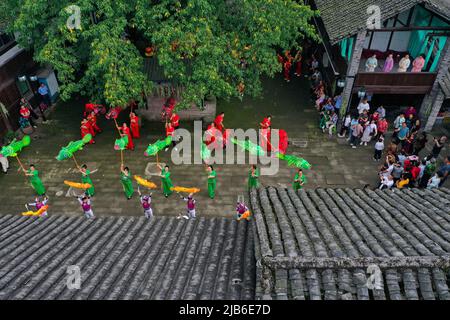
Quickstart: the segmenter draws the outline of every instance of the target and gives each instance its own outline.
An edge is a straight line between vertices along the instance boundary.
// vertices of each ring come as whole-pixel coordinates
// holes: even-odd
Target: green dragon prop
[[[243,151],[249,151],[250,154],[260,156],[264,156],[265,154],[265,152],[262,147],[254,143],[249,140],[242,141],[235,138],[234,138],[230,140],[235,144],[241,147]]]
[[[205,143],[202,143],[201,146],[201,159],[205,161],[209,160],[211,156],[211,152],[208,148]]]
[[[305,169],[307,170],[311,168],[311,164],[303,158],[292,155],[286,155],[281,153],[277,153],[276,156],[276,157],[287,162],[289,166],[293,166],[299,168]]]
[[[19,152],[25,147],[30,145],[31,141],[30,136],[26,135],[21,139],[23,140],[17,141],[15,138],[9,145],[2,147],[0,152],[5,158],[8,157],[16,157],[18,152]]]
[[[167,138],[163,140],[159,140],[154,143],[155,144],[150,144],[144,153],[145,156],[154,156],[159,152],[163,150],[169,146],[172,142],[172,138],[173,137],[169,136]]]
[[[114,149],[117,150],[121,150],[121,151],[125,150],[128,145],[128,137],[129,136],[125,135],[120,138],[115,140],[115,142]]]
[[[71,141],[66,147],[62,147],[56,159],[59,161],[65,160],[73,157],[73,154],[78,151],[83,149],[83,146],[88,143],[92,140],[92,135],[88,134],[83,137],[83,139],[75,141]]]

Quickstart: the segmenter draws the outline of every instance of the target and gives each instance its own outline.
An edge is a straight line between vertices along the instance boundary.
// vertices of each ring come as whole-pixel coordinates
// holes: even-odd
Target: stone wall
[[[205,122],[212,122],[216,115],[216,99],[212,99],[209,101],[205,101],[205,107],[203,110],[196,106],[189,108],[191,109],[181,110],[176,113],[180,116],[180,120],[186,120],[190,121],[197,120],[202,120]],[[167,98],[153,96],[148,98],[147,101],[148,109],[140,109],[139,114],[146,119],[150,121],[161,121],[161,115],[162,107],[166,99]]]

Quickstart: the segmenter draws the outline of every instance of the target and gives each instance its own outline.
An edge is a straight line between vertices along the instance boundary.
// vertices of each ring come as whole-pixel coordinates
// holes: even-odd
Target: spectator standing
[[[413,154],[418,156],[421,150],[422,150],[425,148],[427,141],[427,136],[425,132],[422,132],[414,141],[413,150]]]
[[[35,112],[28,100],[23,97],[20,100],[20,107],[25,106],[30,112],[31,116],[33,119],[37,119],[39,118],[37,114]]]
[[[447,137],[445,136],[441,136],[439,139],[435,138],[433,138],[434,143],[433,148],[431,154],[426,158],[429,159],[433,158],[437,159],[442,149],[447,141]]]
[[[41,98],[41,99],[47,106],[51,106],[51,102],[49,94],[49,90],[47,86],[43,83],[41,83],[38,89],[38,93],[40,94]]]
[[[411,63],[409,56],[409,54],[407,54],[400,60],[399,65],[397,72],[406,72],[409,67]]]
[[[351,115],[349,114],[347,114],[344,119],[343,124],[341,128],[340,133],[339,132],[338,137],[344,138],[348,131],[349,132],[351,121]]]
[[[383,136],[385,135],[388,129],[388,125],[389,127],[387,120],[383,117],[381,117],[379,121],[377,123],[377,127],[378,137]]]
[[[381,156],[385,146],[384,145],[384,140],[381,136],[376,143],[374,149],[375,147],[374,157],[373,157],[375,161],[379,161],[381,158]]]
[[[376,111],[379,114],[380,118],[385,118],[386,116],[386,111],[384,107],[383,106],[379,106]]]
[[[394,129],[393,138],[397,138],[398,134],[399,131],[402,126],[402,124],[406,121],[405,116],[403,113],[399,115],[398,115],[394,121]]]
[[[368,113],[370,110],[370,106],[368,102],[367,98],[364,98],[359,104],[357,108],[358,112],[360,115],[364,113],[365,109]]]
[[[407,138],[410,131],[406,124],[406,122],[403,122],[401,127],[400,128],[398,132],[397,137],[400,141],[403,147],[405,144],[405,142]]]
[[[5,158],[1,153],[0,156],[0,164],[2,168],[2,172],[6,175],[9,168],[9,162],[6,156]]]
[[[391,72],[394,66],[394,62],[393,55],[391,52],[386,59],[383,68],[383,72],[389,73],[390,72]]]
[[[363,129],[362,125],[358,122],[352,129],[351,137],[350,142],[350,146],[352,146],[352,148],[356,148],[356,146],[359,141],[359,140],[363,133]]]
[[[31,116],[30,110],[24,105],[22,105],[19,112],[21,117],[22,118],[29,122],[35,129],[36,127],[36,126]]]
[[[447,156],[443,165],[439,168],[438,172],[440,175],[441,181],[440,179],[439,187],[441,187],[445,182],[446,181],[450,171],[450,156]]]
[[[368,72],[374,72],[378,65],[378,62],[376,54],[374,54],[369,58],[367,60],[365,66],[365,71]]]

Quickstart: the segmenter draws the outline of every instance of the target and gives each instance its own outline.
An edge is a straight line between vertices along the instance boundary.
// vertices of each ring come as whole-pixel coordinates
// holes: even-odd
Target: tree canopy
[[[8,29],[18,34],[17,41],[21,46],[33,50],[35,60],[43,64],[49,64],[57,71],[62,99],[68,99],[77,92],[97,100],[105,100],[107,104],[124,106],[132,99],[139,99],[142,92],[147,92],[151,87],[143,68],[145,47],[152,47],[158,62],[166,76],[184,87],[181,106],[197,103],[207,95],[213,95],[221,98],[238,97],[241,93],[257,97],[261,92],[261,79],[263,75],[272,76],[282,68],[276,57],[276,51],[300,47],[302,39],[306,37],[317,39],[314,27],[309,22],[316,12],[294,0],[60,0],[56,1],[40,0],[2,0],[0,6],[0,21],[8,22]],[[81,28],[69,28],[67,22],[75,11],[66,9],[73,4],[80,8]]]

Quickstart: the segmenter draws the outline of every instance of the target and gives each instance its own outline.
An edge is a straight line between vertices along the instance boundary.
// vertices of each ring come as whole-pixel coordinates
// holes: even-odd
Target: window
[[[16,80],[16,84],[22,97],[26,95],[30,90],[30,87],[28,81],[19,81],[17,78]]]

